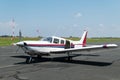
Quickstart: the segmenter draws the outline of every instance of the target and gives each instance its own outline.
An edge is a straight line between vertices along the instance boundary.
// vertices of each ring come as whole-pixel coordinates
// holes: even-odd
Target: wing
[[[94,45],[85,47],[75,48],[64,49],[62,50],[50,51],[50,53],[60,53],[73,52],[77,52],[88,51],[97,50],[102,49],[100,50],[107,49],[116,48],[118,46],[115,44],[106,44],[104,45]]]

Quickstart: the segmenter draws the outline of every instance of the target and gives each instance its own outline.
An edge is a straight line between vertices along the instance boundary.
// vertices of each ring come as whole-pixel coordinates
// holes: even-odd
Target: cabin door
[[[65,49],[71,48],[70,47],[70,41],[66,40]]]

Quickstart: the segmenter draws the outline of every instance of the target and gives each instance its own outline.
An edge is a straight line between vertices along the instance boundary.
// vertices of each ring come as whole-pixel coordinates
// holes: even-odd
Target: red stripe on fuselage
[[[63,44],[26,44],[29,46],[66,46]]]
[[[60,47],[65,48],[65,44],[27,44],[27,46],[40,47]],[[74,48],[74,45],[71,45],[71,48]]]

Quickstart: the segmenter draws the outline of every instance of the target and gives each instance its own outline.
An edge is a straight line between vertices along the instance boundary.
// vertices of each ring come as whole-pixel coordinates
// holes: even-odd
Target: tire
[[[26,63],[29,64],[32,62],[32,57],[28,57],[27,59],[26,57]]]

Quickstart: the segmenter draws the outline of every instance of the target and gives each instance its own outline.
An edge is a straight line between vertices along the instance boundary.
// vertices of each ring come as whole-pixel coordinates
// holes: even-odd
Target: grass
[[[120,38],[87,38],[87,43],[91,43],[96,42],[96,43],[99,42],[120,42]],[[17,37],[16,36],[13,40],[11,37],[0,37],[0,46],[8,46],[13,44],[11,43],[14,43],[19,42],[19,38]],[[21,39],[24,41],[25,40],[39,40],[39,38],[35,38],[25,37]],[[68,39],[77,41],[78,40],[80,39],[76,37],[72,37],[74,38],[66,38]]]

